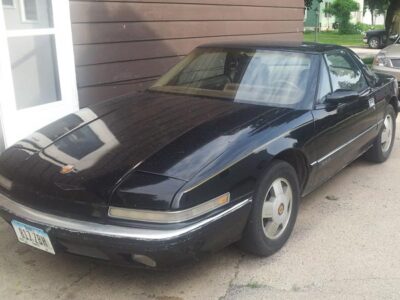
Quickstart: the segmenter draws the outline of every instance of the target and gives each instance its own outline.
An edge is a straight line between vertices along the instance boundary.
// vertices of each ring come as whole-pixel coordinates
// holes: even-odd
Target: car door
[[[313,145],[312,161],[312,165],[314,169],[314,173],[313,187],[328,179],[364,152],[370,145],[372,141],[377,134],[377,119],[374,92],[370,87],[360,67],[346,50],[341,49],[328,52],[325,54],[321,64],[321,69],[318,100],[313,111],[315,126],[315,136],[312,141]],[[326,100],[328,95],[339,90],[350,90],[358,92],[358,95],[349,100],[344,103],[333,105]]]
[[[386,111],[386,107],[387,99],[388,92],[385,86],[387,82],[380,80],[378,76],[366,65],[364,63],[360,57],[352,51],[350,49],[349,51],[356,61],[359,66],[363,71],[368,83],[372,90],[371,94],[375,102],[375,111],[377,119],[377,122],[382,121],[384,117]]]

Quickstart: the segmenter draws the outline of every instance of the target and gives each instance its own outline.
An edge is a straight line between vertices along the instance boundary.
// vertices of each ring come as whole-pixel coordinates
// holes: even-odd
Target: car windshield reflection
[[[306,91],[310,92],[311,69],[315,63],[313,55],[305,53],[299,53],[288,51],[264,50],[254,50],[203,48],[198,48],[157,82],[150,90],[154,91],[165,92],[228,99],[236,102],[258,104],[283,107],[294,107],[302,103],[306,95]]]

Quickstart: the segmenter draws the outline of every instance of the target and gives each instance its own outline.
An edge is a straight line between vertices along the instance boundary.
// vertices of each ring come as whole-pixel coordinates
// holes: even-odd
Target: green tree
[[[381,14],[385,14],[388,8],[389,4],[389,0],[364,0],[364,14],[367,9],[370,11],[371,15],[372,26],[373,24],[374,26],[374,14],[376,13]]]
[[[336,20],[339,24],[339,33],[344,34],[349,33],[352,31],[352,27],[350,23],[351,13],[351,12],[358,11],[359,7],[358,3],[353,0],[335,0],[328,8],[324,10],[325,13],[330,14],[335,16]]]
[[[376,10],[380,13],[386,13],[385,26],[386,30],[389,34],[392,30],[393,21],[396,11],[400,9],[400,0],[364,0],[364,4],[370,10]],[[358,8],[347,13],[349,14],[347,19],[345,15],[344,24],[341,17],[333,13],[333,9],[332,5],[327,12],[329,14],[335,15],[338,22],[342,24],[340,31],[342,32],[351,30],[351,26],[349,24],[350,16],[350,12],[358,10]],[[314,1],[322,2],[322,0],[304,0],[305,8],[310,9]],[[355,1],[343,0],[337,0],[333,3],[339,2],[344,3],[348,3],[352,2],[352,5],[344,5],[346,9],[346,7],[353,6],[354,7]],[[338,14],[342,15],[341,8],[335,9]],[[343,15],[347,14],[345,10],[343,10]],[[338,8],[341,5],[337,5]]]

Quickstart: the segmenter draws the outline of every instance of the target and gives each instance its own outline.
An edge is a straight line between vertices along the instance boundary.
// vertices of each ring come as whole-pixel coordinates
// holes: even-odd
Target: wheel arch
[[[397,97],[394,96],[390,99],[389,104],[392,105],[395,111],[396,115],[396,117],[399,111],[399,99],[398,101]]]
[[[273,159],[281,160],[286,162],[290,164],[295,170],[298,177],[300,186],[300,190],[303,191],[307,183],[309,175],[308,161],[306,156],[302,151],[298,149],[293,148],[291,149],[287,149],[282,151],[276,155],[275,155]]]

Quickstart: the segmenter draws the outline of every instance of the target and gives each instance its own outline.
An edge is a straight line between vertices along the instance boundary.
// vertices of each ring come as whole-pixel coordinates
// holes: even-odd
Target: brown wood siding
[[[137,0],[91,0],[83,1],[71,0],[70,3],[77,77],[80,103],[82,107],[116,96],[145,88],[186,54],[200,44],[219,41],[250,40],[294,40],[298,41],[302,39],[304,0]]]

